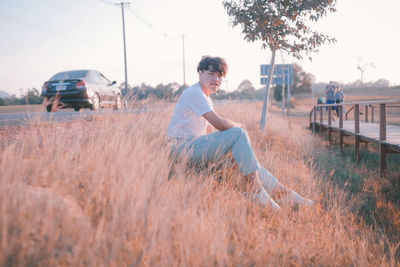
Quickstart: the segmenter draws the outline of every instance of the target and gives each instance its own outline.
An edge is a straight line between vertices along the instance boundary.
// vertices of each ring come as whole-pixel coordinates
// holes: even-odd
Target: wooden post
[[[322,126],[323,120],[323,111],[321,106],[320,109],[320,133],[322,136],[322,132],[323,128]]]
[[[345,117],[346,121],[348,119],[348,115],[350,112],[354,107],[353,105],[350,109],[349,107],[349,110],[346,112]]]
[[[316,118],[317,114],[316,116],[317,111],[317,107],[315,105],[313,115],[313,121],[316,122]]]
[[[355,104],[354,112],[355,128],[355,132],[356,134],[359,133],[360,129],[360,119],[359,104]]]
[[[379,132],[380,140],[379,148],[380,160],[380,173],[381,177],[387,176],[386,175],[386,160],[387,148],[385,144],[382,142],[386,140],[386,104],[382,103],[381,105],[380,103],[380,118],[379,122],[380,134]]]
[[[332,113],[331,115],[332,108],[330,105],[328,108],[328,137],[329,143],[331,146],[332,140],[332,132],[331,128],[332,122]]]
[[[339,110],[339,142],[342,154],[344,151],[344,145],[343,124],[343,111],[342,113],[343,106],[338,106]]]
[[[374,123],[374,108],[371,104],[371,122]]]
[[[379,132],[380,140],[382,141],[386,140],[386,104],[382,103],[381,105],[380,103],[380,118],[379,123],[380,127],[380,134]]]
[[[317,111],[317,107],[315,106],[314,105],[313,118],[313,132],[315,135],[316,129],[315,131],[316,127],[316,122],[317,114],[316,116]]]
[[[381,177],[385,177],[386,175],[386,170],[387,164],[386,159],[387,149],[386,145],[381,142],[380,142],[379,146],[380,162],[380,175]]]
[[[330,105],[328,108],[328,125],[331,126],[332,118],[332,113],[331,115],[332,108]]]
[[[356,162],[359,163],[360,161],[360,153],[359,149],[360,143],[360,139],[359,135],[360,129],[360,116],[359,104],[355,104],[354,114],[355,124],[355,146]]]
[[[368,105],[365,105],[365,122],[368,122]]]
[[[323,111],[321,106],[320,111],[320,122],[322,125],[323,119]]]
[[[358,165],[360,162],[360,136],[356,134],[355,137],[355,147],[356,161]]]

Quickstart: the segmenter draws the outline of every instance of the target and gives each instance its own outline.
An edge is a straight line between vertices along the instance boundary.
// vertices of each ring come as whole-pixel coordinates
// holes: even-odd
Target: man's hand
[[[235,122],[233,122],[235,125],[235,127],[239,127],[243,129],[244,130],[246,130],[245,126],[243,124]]]

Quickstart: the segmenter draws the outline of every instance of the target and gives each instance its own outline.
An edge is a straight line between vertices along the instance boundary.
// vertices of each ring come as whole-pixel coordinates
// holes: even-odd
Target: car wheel
[[[98,94],[96,92],[93,97],[92,102],[91,110],[95,111],[99,109],[100,105],[100,98]]]
[[[121,110],[122,108],[122,99],[120,94],[117,94],[115,98],[115,104],[114,109],[117,110]]]
[[[51,112],[52,110],[52,105],[47,105],[46,108],[47,112]]]
[[[81,108],[79,107],[74,107],[74,110],[79,112]]]

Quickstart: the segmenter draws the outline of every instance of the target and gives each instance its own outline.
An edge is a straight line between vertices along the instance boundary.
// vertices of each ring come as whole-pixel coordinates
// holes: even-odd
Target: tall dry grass
[[[387,266],[395,264],[395,246],[388,243],[385,234],[373,231],[361,223],[349,210],[349,201],[344,192],[329,183],[313,170],[312,151],[313,141],[307,130],[279,117],[268,118],[268,132],[259,133],[257,121],[261,106],[257,104],[237,104],[217,108],[220,113],[245,124],[260,162],[285,184],[317,202],[315,207],[295,210],[285,206],[279,213],[261,207],[245,198],[237,185],[242,178],[236,171],[198,172],[178,168],[173,178],[168,180],[168,158],[169,148],[164,139],[171,111],[136,114],[111,114],[83,122],[44,124],[39,121],[33,122],[31,127],[2,132],[0,147],[0,246],[0,265],[11,266],[158,266],[209,266],[213,265],[244,266],[281,266],[294,265],[343,266]]]

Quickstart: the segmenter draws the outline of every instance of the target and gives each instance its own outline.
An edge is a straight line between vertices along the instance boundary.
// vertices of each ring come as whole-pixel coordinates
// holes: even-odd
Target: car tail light
[[[42,87],[42,91],[44,92],[48,90],[49,88],[48,84],[46,83],[44,83]]]
[[[84,81],[78,81],[76,84],[76,89],[86,89],[87,85],[88,84]]]

